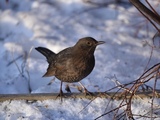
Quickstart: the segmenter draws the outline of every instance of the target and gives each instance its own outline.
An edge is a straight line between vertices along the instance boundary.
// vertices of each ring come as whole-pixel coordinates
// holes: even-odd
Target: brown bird
[[[84,78],[90,74],[93,69],[95,65],[95,61],[94,52],[96,48],[96,46],[102,44],[106,42],[102,41],[98,41],[91,37],[84,37],[86,38],[82,38],[72,47],[67,48],[61,51],[57,54],[48,49],[43,47],[40,47],[34,48],[41,53],[46,57],[49,64],[47,71],[43,76],[43,77],[47,77],[54,76],[60,80],[61,82],[60,88],[60,92],[58,96],[62,96],[63,94],[62,87],[62,83],[65,82],[73,83],[74,82],[79,82],[79,83],[83,88],[85,93],[91,93],[78,81],[80,81]]]

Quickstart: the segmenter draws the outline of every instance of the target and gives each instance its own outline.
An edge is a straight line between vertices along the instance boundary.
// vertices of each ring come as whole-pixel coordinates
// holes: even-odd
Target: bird
[[[66,48],[58,53],[57,54],[47,48],[43,47],[36,47],[35,49],[46,57],[48,64],[49,64],[46,73],[42,76],[45,77],[49,77],[54,76],[59,80],[61,81],[60,87],[60,91],[58,95],[59,96],[62,98],[63,94],[62,87],[63,82],[72,83],[77,82],[83,87],[84,91],[87,95],[88,92],[90,95],[90,92],[84,87],[80,81],[84,78],[88,76],[92,71],[95,65],[95,58],[94,53],[97,46],[106,43],[103,41],[98,41],[95,39],[91,37],[85,37],[80,39],[79,39],[77,43],[74,46]]]

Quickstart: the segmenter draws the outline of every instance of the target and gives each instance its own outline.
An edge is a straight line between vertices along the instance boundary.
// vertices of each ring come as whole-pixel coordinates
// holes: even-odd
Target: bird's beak
[[[98,41],[96,45],[104,44],[106,42],[102,41]]]

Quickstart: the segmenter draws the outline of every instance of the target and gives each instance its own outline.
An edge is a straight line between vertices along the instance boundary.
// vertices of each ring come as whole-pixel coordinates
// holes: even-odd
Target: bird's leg
[[[57,97],[61,97],[61,102],[62,100],[63,93],[62,88],[62,84],[63,82],[61,80],[60,90],[59,95],[58,93]]]
[[[82,87],[84,89],[84,93],[87,95],[92,95],[93,93],[88,91],[81,82],[78,82]]]

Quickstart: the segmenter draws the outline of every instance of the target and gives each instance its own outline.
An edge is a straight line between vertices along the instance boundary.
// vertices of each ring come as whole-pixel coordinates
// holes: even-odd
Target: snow
[[[1,0],[0,3],[0,60],[0,94],[11,94],[30,93],[29,87],[31,89],[31,93],[48,93],[59,92],[60,81],[56,79],[51,85],[47,85],[54,77],[42,78],[42,76],[46,71],[48,64],[43,56],[33,48],[40,46],[46,47],[57,53],[61,50],[67,47],[72,46],[76,43],[79,38],[90,36],[98,40],[102,40],[106,42],[105,44],[98,46],[95,53],[96,63],[95,67],[92,73],[81,81],[88,89],[88,90],[93,92],[98,91],[106,91],[116,85],[111,81],[116,78],[122,83],[127,83],[132,81],[139,77],[144,71],[150,57],[151,49],[149,46],[145,45],[145,41],[150,42],[156,31],[132,5],[128,5],[109,4],[111,5],[101,7],[83,2],[83,0],[51,0],[47,1],[43,0],[25,0],[21,1],[17,0],[9,0],[9,4],[4,1],[6,0]],[[84,109],[83,108],[91,101],[86,99],[64,99],[62,104],[59,100],[50,100],[31,102],[27,102],[23,100],[0,102],[0,120],[72,120],[70,119],[79,120],[92,120],[104,113],[109,100],[100,98],[96,98],[93,102]],[[145,113],[144,106],[147,110],[151,105],[146,102],[151,100],[149,99],[144,100],[135,100],[132,108],[134,113]],[[158,50],[154,50],[153,53],[152,58],[148,66],[148,68],[159,62],[160,56]],[[118,106],[119,101],[111,101],[111,107],[106,109],[111,109],[115,106]],[[104,120],[113,118],[113,114],[109,114],[99,119]],[[78,90],[71,86],[71,92],[79,92]],[[148,25],[149,31],[147,34],[146,28]],[[153,85],[153,82],[149,82],[148,85]],[[74,83],[70,86],[79,85]],[[160,105],[158,99],[156,104]],[[151,4],[156,3],[156,0]],[[63,88],[63,92],[65,87],[64,84]]]

